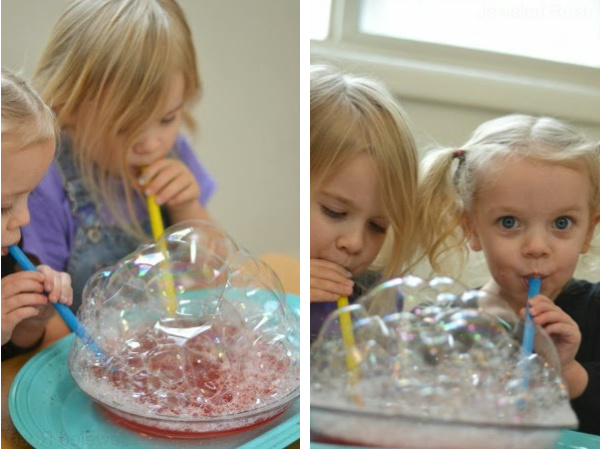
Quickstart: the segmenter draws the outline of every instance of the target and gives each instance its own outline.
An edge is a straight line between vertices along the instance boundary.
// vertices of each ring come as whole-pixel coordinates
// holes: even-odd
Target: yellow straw
[[[340,312],[340,322],[342,337],[346,351],[346,363],[348,371],[350,375],[350,384],[353,385],[357,383],[359,379],[359,371],[357,362],[353,356],[353,352],[355,345],[355,341],[352,326],[351,317],[349,312]],[[340,297],[337,301],[337,305],[338,309],[348,306],[349,302],[347,297]],[[357,393],[353,394],[353,399],[356,404],[360,406],[364,406],[364,402],[361,396]]]
[[[164,232],[164,227],[160,208],[156,202],[154,195],[152,195],[147,197],[147,205],[154,239],[158,240],[160,249],[164,257],[164,261],[161,267],[164,283],[165,292],[167,299],[167,311],[169,315],[174,315],[177,307],[175,287],[170,268],[168,264],[168,256],[166,244],[163,238],[159,240],[159,238]]]
[[[156,241],[164,232],[164,227],[161,213],[160,208],[156,202],[154,195],[147,197],[147,205],[152,229],[153,237]]]
[[[357,368],[357,364],[352,354],[352,351],[355,345],[355,342],[352,327],[350,312],[342,312],[340,315],[340,321],[342,337],[346,350],[346,362],[348,370],[355,378],[355,373]],[[337,301],[337,305],[338,309],[348,306],[349,302],[347,297],[340,297]]]

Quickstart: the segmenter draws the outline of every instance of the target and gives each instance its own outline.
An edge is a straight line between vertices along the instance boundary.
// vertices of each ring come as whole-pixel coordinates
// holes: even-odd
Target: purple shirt
[[[28,253],[36,255],[42,264],[46,264],[59,271],[66,271],[72,249],[74,245],[76,232],[79,226],[77,219],[72,213],[68,197],[64,188],[61,174],[57,166],[53,163],[38,186],[29,197],[28,205],[31,216],[30,224],[22,228],[23,240],[23,250]],[[201,203],[204,207],[216,189],[216,183],[197,159],[190,145],[183,136],[179,136],[175,145],[179,159],[190,169],[198,182],[201,190],[200,199]],[[142,217],[147,213],[144,202],[140,201],[136,208],[137,215]],[[111,220],[106,216],[107,221]]]

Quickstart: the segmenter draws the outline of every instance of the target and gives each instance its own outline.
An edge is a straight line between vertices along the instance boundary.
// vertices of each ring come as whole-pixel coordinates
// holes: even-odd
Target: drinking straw
[[[354,348],[355,344],[350,314],[349,312],[342,312],[340,315],[340,321],[342,338],[346,349],[346,363],[349,372],[355,376],[356,376],[357,363],[352,355],[352,348]],[[338,309],[348,306],[349,302],[347,297],[340,297],[337,301],[337,305]]]
[[[158,241],[160,249],[164,257],[164,262],[162,266],[162,272],[167,300],[167,311],[169,315],[174,315],[177,307],[176,296],[174,284],[168,261],[168,254],[166,244],[164,239],[158,239],[164,232],[164,227],[160,208],[156,202],[154,195],[147,196],[147,204],[152,231],[154,239]]]
[[[68,306],[58,302],[52,304],[70,329],[86,344],[90,347],[97,356],[103,360],[107,359],[103,352],[90,335],[85,328],[77,319]],[[18,246],[12,245],[8,247],[10,253],[23,270],[28,271],[39,271]]]
[[[528,281],[528,300],[526,306],[526,312],[522,345],[522,357],[524,362],[523,385],[525,393],[528,390],[530,381],[530,369],[529,358],[533,351],[533,346],[535,330],[533,319],[529,311],[529,300],[540,293],[541,283],[541,278],[537,277],[530,277]]]
[[[349,312],[342,312],[340,315],[340,322],[342,337],[346,351],[346,361],[347,369],[350,375],[350,384],[353,385],[359,380],[359,375],[358,366],[353,356],[352,352],[355,346],[355,342],[352,327],[351,317]],[[340,309],[349,305],[348,298],[343,296],[337,300],[337,308]],[[353,394],[353,399],[356,404],[360,406],[364,406],[364,402],[361,396],[357,393]]]
[[[164,232],[164,227],[161,213],[160,208],[156,202],[154,195],[152,195],[147,197],[147,204],[152,231],[153,237],[156,241]]]

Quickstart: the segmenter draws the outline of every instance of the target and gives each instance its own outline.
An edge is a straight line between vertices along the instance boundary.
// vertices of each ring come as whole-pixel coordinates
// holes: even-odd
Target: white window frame
[[[386,83],[389,88],[403,98],[424,101],[439,102],[498,111],[550,115],[593,125],[600,125],[600,68],[588,67],[464,48],[371,35],[361,32],[358,27],[359,0],[332,0],[329,38],[322,41],[311,40],[311,62],[329,62],[349,71],[373,75]]]

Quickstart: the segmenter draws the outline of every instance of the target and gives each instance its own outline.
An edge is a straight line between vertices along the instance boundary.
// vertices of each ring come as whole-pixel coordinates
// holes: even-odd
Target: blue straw
[[[68,306],[58,302],[52,304],[65,322],[74,333],[85,343],[92,349],[99,358],[106,360],[106,356],[86,330],[77,319]],[[12,245],[8,247],[10,253],[23,270],[28,271],[39,271],[18,246]]]
[[[529,300],[540,293],[541,283],[541,278],[535,277],[530,277],[528,283],[528,300],[526,306],[526,313],[522,345],[522,356],[525,362],[525,369],[523,382],[524,390],[527,391],[529,387],[530,377],[530,366],[528,360],[533,351],[533,347],[535,332],[535,328],[532,317],[529,311]]]

